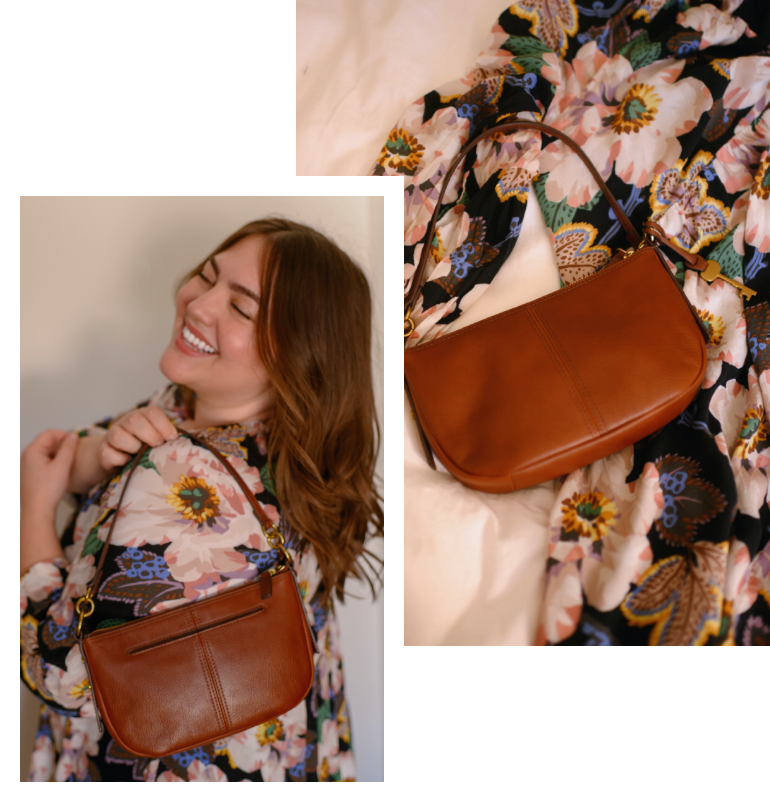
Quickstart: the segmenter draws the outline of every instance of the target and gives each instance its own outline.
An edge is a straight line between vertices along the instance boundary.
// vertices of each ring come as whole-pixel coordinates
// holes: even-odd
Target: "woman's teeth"
[[[182,332],[183,338],[187,344],[195,350],[205,353],[213,354],[217,351],[198,338],[184,325]]]

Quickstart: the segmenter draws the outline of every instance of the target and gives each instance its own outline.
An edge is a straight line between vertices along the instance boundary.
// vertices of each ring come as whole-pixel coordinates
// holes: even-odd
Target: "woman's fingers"
[[[77,448],[78,440],[78,436],[76,432],[68,432],[59,441],[57,450],[52,462],[57,465],[62,472],[68,476],[74,460]]]
[[[51,458],[53,458],[62,442],[68,433],[61,430],[50,429],[44,431],[33,440],[32,445],[34,450]]]
[[[164,437],[153,424],[146,412],[137,410],[126,417],[122,424],[126,430],[140,441],[154,447],[161,445],[165,441]]]
[[[126,464],[132,458],[132,454],[117,450],[105,442],[102,446],[100,457],[100,463],[105,470],[110,471],[115,468]]]
[[[74,433],[69,433],[58,430],[45,430],[22,453],[20,477],[22,511],[29,516],[31,511],[47,516],[53,516],[58,503],[66,491],[77,447],[78,436]]]
[[[114,428],[121,428],[141,442],[156,447],[170,439],[174,439],[177,435],[175,427],[163,412],[157,408],[149,407],[133,411],[122,418]],[[119,443],[114,443],[119,447]]]
[[[53,458],[57,452],[60,444],[67,434],[66,431],[50,429],[42,432],[22,451],[22,460],[28,462],[35,463],[46,462]]]
[[[156,407],[144,407],[130,412],[115,421],[108,431],[100,450],[100,462],[103,468],[107,470],[126,464],[134,454],[141,450],[145,444],[156,447],[179,436],[176,428],[163,411]]]
[[[110,428],[103,444],[107,447],[130,454],[137,453],[143,446],[143,442],[122,425],[118,424]]]
[[[179,434],[176,427],[164,412],[159,407],[147,407],[147,417],[156,429],[161,435],[166,442],[177,438]]]

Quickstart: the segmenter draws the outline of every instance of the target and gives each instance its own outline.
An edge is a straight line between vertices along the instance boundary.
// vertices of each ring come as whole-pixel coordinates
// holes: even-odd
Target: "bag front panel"
[[[651,433],[683,411],[703,380],[706,362],[704,341],[690,308],[654,250],[640,251],[616,266],[538,300],[405,352],[405,372],[425,434],[447,469],[466,485],[489,492],[504,492],[554,478],[615,451]]]

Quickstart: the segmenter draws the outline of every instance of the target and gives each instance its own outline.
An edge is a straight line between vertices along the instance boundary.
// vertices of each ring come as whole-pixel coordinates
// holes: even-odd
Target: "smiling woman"
[[[371,365],[371,294],[366,276],[344,251],[313,227],[270,216],[243,226],[214,249],[177,287],[172,333],[159,362],[168,384],[128,412],[79,430],[79,439],[55,428],[35,438],[22,454],[22,678],[43,703],[30,775],[32,781],[327,781],[356,779],[334,596],[342,601],[352,579],[377,584],[378,560],[363,544],[383,531],[381,498],[375,482],[378,439]],[[176,730],[181,719],[193,722],[188,744],[160,757],[149,742],[128,751],[101,695],[95,705],[100,665],[87,668],[80,658],[79,631],[89,640],[98,630],[136,627],[131,622],[200,603],[209,605],[225,592],[255,580],[269,603],[264,578],[291,571],[317,648],[311,689],[304,700],[256,721],[245,731],[224,730],[215,740],[196,737],[196,719],[188,710],[159,725],[164,733]],[[67,488],[76,494],[76,511],[59,543],[54,526],[55,507]],[[332,308],[337,305],[353,323],[356,338],[337,338]],[[150,699],[159,693],[156,676],[146,676],[131,692]],[[237,702],[212,692],[217,709],[230,710]],[[252,643],[238,644],[251,663],[260,659]],[[206,662],[220,672],[230,670],[207,651]],[[267,673],[259,684],[283,682]],[[261,526],[252,513],[254,505],[267,524]]]

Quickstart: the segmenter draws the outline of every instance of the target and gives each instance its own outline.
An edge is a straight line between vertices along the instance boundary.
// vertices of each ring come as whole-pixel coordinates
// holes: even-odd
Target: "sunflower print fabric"
[[[470,139],[507,119],[541,121],[566,133],[585,151],[638,230],[653,219],[680,248],[718,262],[722,273],[757,292],[748,300],[721,278],[709,285],[671,252],[669,266],[710,333],[707,374],[699,393],[684,414],[635,445],[557,480],[557,497],[552,511],[538,643],[582,645],[651,644],[767,644],[770,637],[770,435],[766,417],[770,398],[770,74],[770,7],[762,0],[732,0],[721,5],[683,0],[519,0],[502,12],[469,74],[415,101],[396,124],[371,173],[403,176],[405,189],[404,290],[408,292],[423,248],[430,247],[426,276],[411,316],[416,324],[406,347],[438,337],[489,288],[515,245],[527,203],[538,202],[550,233],[563,286],[600,271],[618,248],[628,247],[618,220],[579,157],[563,143],[531,130],[496,136],[477,145],[453,175],[443,201],[432,244],[424,239],[448,165]]]
[[[312,689],[306,700],[283,716],[221,741],[160,759],[141,758],[124,751],[107,732],[100,736],[85,671],[74,635],[74,605],[92,578],[125,481],[127,467],[79,500],[79,508],[62,540],[66,559],[36,563],[21,580],[21,673],[24,681],[43,703],[29,777],[30,781],[202,782],[317,781],[351,781],[355,779],[350,725],[345,699],[339,632],[333,610],[320,604],[321,576],[313,553],[284,525],[266,461],[266,426],[256,421],[200,431],[196,434],[227,456],[272,520],[279,521],[296,568],[300,591],[319,646]],[[214,455],[183,436],[147,452],[129,485],[108,550],[91,626],[109,626],[174,608],[227,589],[256,576],[276,561],[279,553],[269,546],[244,494]],[[177,388],[171,385],[148,402],[163,409],[176,424],[185,419]],[[109,427],[109,420],[83,431],[82,435]]]

